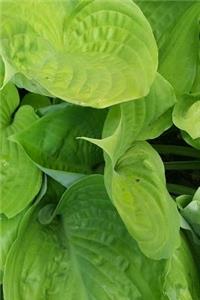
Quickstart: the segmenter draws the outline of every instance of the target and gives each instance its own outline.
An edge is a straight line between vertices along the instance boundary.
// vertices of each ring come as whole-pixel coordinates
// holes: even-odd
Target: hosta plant
[[[0,0],[0,230],[0,270],[1,298],[7,300],[200,300],[200,38],[200,1],[86,0],[34,0],[28,1]]]

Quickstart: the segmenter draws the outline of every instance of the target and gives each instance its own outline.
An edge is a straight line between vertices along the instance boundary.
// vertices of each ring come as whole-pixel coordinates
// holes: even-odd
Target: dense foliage
[[[3,300],[200,300],[200,295],[200,1],[84,0],[26,0],[0,0],[0,190],[1,194],[0,217],[0,278]]]

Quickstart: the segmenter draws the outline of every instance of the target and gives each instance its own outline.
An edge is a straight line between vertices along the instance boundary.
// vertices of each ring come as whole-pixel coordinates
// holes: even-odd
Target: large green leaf
[[[13,140],[15,140],[22,145],[26,152],[35,163],[46,173],[62,183],[69,181],[74,178],[78,178],[83,174],[93,173],[98,164],[103,162],[103,156],[101,150],[94,145],[90,144],[85,141],[76,139],[78,136],[85,135],[93,136],[97,138],[101,137],[102,130],[107,111],[71,105],[66,104],[64,107],[62,104],[53,106],[46,114],[26,130],[12,137]]]
[[[145,96],[148,92],[156,74],[157,64],[157,46],[150,25],[137,5],[130,0],[124,0],[122,4],[121,0],[95,0],[83,1],[79,0],[71,1],[18,1],[2,1],[1,6],[2,13],[0,26],[1,30],[1,43],[0,52],[4,60],[10,64],[15,71],[16,75],[13,79],[16,84],[34,92],[55,96],[71,102],[83,105],[97,107],[106,107],[110,105]]]
[[[200,97],[196,96],[196,97],[188,95],[186,95],[182,97],[181,98],[175,106],[173,113],[173,121],[176,126],[181,129],[185,131],[194,139],[200,138]]]
[[[164,261],[158,261],[150,260],[141,253],[135,242],[127,232],[116,211],[110,202],[105,190],[102,176],[94,175],[83,179],[74,185],[64,193],[54,213],[54,219],[49,218],[48,211],[49,205],[30,210],[24,219],[18,237],[9,254],[6,265],[6,270],[4,278],[4,291],[6,300],[23,300],[27,299],[42,300],[46,297],[50,300],[66,299],[71,300],[108,300],[112,299],[129,300],[145,299],[164,300],[174,300],[173,296],[166,296],[171,286],[174,292],[178,294],[181,285],[193,300],[198,300],[198,285],[192,286],[192,283],[198,280],[194,263],[188,248],[183,260],[176,251],[176,255],[182,262],[183,266],[178,275],[185,280],[181,284],[177,277],[175,282],[170,281],[171,276],[176,272],[177,265]],[[39,211],[43,212],[43,216],[49,223],[43,225],[38,218]],[[188,266],[190,271],[190,278],[186,275]]]
[[[199,52],[200,46],[199,37],[200,29],[199,25],[200,15],[200,5],[199,1],[136,1],[143,11],[145,15],[150,22],[157,39],[159,47],[159,70],[174,87],[177,93],[181,95],[185,93],[189,93],[191,91],[196,92],[200,92],[199,85],[199,69],[200,61]]]
[[[32,162],[20,146],[8,140],[8,137],[23,130],[36,121],[37,117],[33,109],[29,106],[25,106],[18,108],[19,104],[19,98],[17,90],[12,84],[7,84],[0,94],[0,170],[1,200],[0,213],[4,213],[7,217],[12,217],[24,209],[33,199],[39,191],[41,184],[41,173],[37,167]]]

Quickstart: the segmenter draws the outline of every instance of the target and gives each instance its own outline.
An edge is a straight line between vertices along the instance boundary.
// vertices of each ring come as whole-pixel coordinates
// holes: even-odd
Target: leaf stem
[[[200,161],[174,161],[170,162],[164,162],[165,168],[167,170],[200,170]]]
[[[182,195],[184,194],[189,195],[193,195],[195,193],[195,189],[187,186],[176,184],[168,183],[167,186],[169,192],[177,195]]]
[[[196,158],[200,158],[200,151],[192,148],[191,147],[183,146],[169,145],[157,144],[153,145],[155,144],[151,145],[161,154],[171,154],[190,157]]]

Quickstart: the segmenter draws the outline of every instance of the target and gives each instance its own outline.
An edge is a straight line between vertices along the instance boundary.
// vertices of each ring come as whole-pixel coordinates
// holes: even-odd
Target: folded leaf
[[[156,151],[148,144],[143,140],[154,138],[158,136],[172,124],[172,108],[176,101],[173,89],[167,81],[161,76],[158,73],[155,81],[148,96],[143,99],[138,100],[116,106],[110,109],[104,127],[102,140],[84,137],[84,139],[99,146],[104,150],[106,163],[105,168],[105,183],[107,191],[132,237],[137,240],[139,246],[143,253],[149,257],[155,259],[167,258],[171,256],[175,249],[179,244],[179,230],[180,222],[178,213],[175,204],[168,193],[165,182],[164,167],[160,158]]]
[[[0,52],[4,60],[8,61],[15,71],[16,75],[12,80],[18,85],[36,93],[54,96],[76,104],[101,108],[125,101],[142,97],[147,94],[156,74],[157,64],[157,46],[150,25],[137,5],[132,0],[124,0],[122,4],[121,0],[67,1],[25,1],[2,1],[1,6],[2,15],[0,24],[1,30],[0,38],[1,44]]]
[[[37,121],[37,117],[33,109],[29,106],[25,106],[18,108],[19,104],[19,97],[16,88],[12,85],[8,83],[0,93],[0,161],[1,165],[0,170],[1,200],[0,213],[4,214],[9,218],[14,216],[24,209],[33,199],[37,194],[41,185],[41,172],[32,162],[20,146],[8,140],[10,136],[23,130],[36,121]]]
[[[179,244],[179,235],[180,219],[175,205],[166,188],[164,170],[163,164],[157,152],[146,142],[135,142],[132,147],[123,154],[117,162],[113,169],[111,160],[107,158],[105,172],[105,184],[108,190],[113,203],[117,209],[129,232],[134,239],[136,239],[141,250],[146,256],[155,259],[167,258],[171,256]]]
[[[109,138],[113,140],[111,143],[113,148],[112,153],[117,158],[129,148],[134,141],[141,141],[156,138],[172,125],[172,109],[176,101],[176,99],[174,91],[170,84],[158,73],[149,93],[145,98],[140,99],[116,106],[110,109],[109,113],[104,126],[103,133],[103,138]]]
[[[94,143],[97,144],[109,154],[114,164],[120,156],[131,146],[134,141],[143,141],[143,140],[156,138],[172,125],[172,111],[173,107],[176,102],[176,99],[174,91],[170,84],[158,73],[152,86],[149,94],[144,98],[111,107],[110,109],[103,129],[103,139],[98,141],[94,139]],[[85,138],[87,140],[93,142],[93,139]]]

